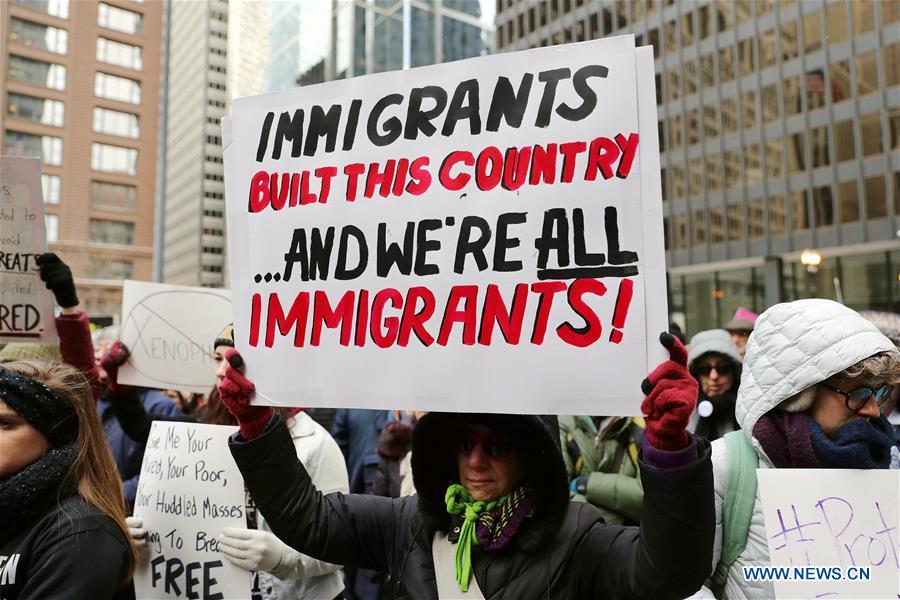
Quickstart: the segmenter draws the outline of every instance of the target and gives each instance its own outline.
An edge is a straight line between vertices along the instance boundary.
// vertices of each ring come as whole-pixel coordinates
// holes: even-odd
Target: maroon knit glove
[[[101,357],[100,361],[100,365],[107,374],[107,383],[108,387],[111,392],[123,391],[128,389],[132,386],[120,384],[117,381],[118,368],[124,364],[128,359],[130,355],[130,351],[124,343],[120,341],[115,341],[104,353]]]
[[[254,439],[263,431],[273,415],[272,407],[250,405],[250,397],[255,391],[255,386],[240,370],[244,364],[242,357],[234,348],[229,348],[226,352],[225,357],[229,364],[226,368],[225,377],[218,385],[218,391],[225,406],[238,421],[241,435],[247,441]]]
[[[660,335],[660,343],[669,350],[670,359],[659,365],[642,383],[641,388],[646,397],[640,406],[646,420],[645,437],[657,449],[667,451],[677,451],[686,448],[690,442],[690,437],[686,429],[698,396],[698,385],[687,369],[687,350],[680,340],[665,332]]]

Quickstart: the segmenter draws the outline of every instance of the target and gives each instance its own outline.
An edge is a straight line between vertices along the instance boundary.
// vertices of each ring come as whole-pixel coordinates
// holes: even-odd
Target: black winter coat
[[[696,437],[700,457],[693,465],[673,471],[640,466],[645,498],[641,528],[605,525],[597,509],[589,504],[569,503],[565,469],[556,439],[537,417],[514,415],[453,415],[430,413],[416,426],[413,441],[413,476],[419,496],[392,499],[367,495],[318,493],[295,453],[288,430],[278,415],[259,437],[246,443],[233,439],[230,448],[249,490],[277,537],[299,551],[328,562],[387,572],[390,597],[426,600],[438,598],[431,546],[436,531],[450,531],[455,525],[443,507],[443,494],[458,468],[447,438],[463,421],[482,423],[517,440],[527,468],[525,477],[535,492],[535,508],[506,548],[492,553],[473,547],[473,573],[483,594],[489,600],[636,598],[683,598],[698,590],[709,573],[714,533],[713,483],[709,444]]]

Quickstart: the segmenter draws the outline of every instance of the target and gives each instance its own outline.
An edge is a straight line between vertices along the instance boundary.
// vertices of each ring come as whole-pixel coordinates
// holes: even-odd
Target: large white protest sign
[[[900,561],[898,557],[898,507],[900,503],[900,470],[784,469],[759,469],[757,473],[764,510],[771,566],[788,567],[781,580],[774,582],[777,598],[900,598]],[[868,568],[868,581],[865,572],[860,568]],[[804,567],[819,567],[811,570]]]
[[[230,294],[229,290],[170,285],[127,280],[124,284],[121,339],[132,352],[128,362],[119,369],[118,380],[126,384],[203,393],[210,390],[214,381],[214,339],[232,320]]]
[[[46,251],[46,239],[40,176],[40,160],[36,158],[0,157],[0,275],[0,342],[55,342],[57,338],[53,317],[54,299],[40,279],[35,257]]]
[[[143,520],[149,536],[147,548],[134,575],[136,598],[202,598],[210,600],[249,598],[249,574],[226,560],[219,551],[217,539],[225,527],[247,528],[243,480],[229,452],[226,439],[238,428],[212,425],[155,421],[152,426],[143,460],[134,513]]]
[[[658,357],[655,329],[665,322],[664,265],[658,180],[641,172],[646,157],[640,134],[657,135],[651,68],[639,87],[633,36],[501,55],[320,85],[235,102],[235,113],[225,125],[225,153],[231,276],[237,340],[262,403],[361,406],[473,411],[637,414],[640,382]]]

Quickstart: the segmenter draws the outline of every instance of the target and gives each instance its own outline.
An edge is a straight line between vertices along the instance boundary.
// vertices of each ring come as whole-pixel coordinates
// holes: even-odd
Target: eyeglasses
[[[709,376],[712,370],[716,370],[717,373],[722,376],[727,376],[732,374],[733,370],[733,365],[729,363],[725,363],[717,365],[702,365],[694,367],[694,371],[697,375],[704,376]]]
[[[457,453],[467,455],[471,454],[478,445],[481,445],[482,449],[489,457],[500,460],[509,460],[515,458],[518,451],[516,443],[510,438],[504,435],[496,434],[486,434],[482,435],[469,432],[464,432],[456,437],[452,438],[450,444],[453,450]]]
[[[857,388],[849,392],[845,391],[824,383],[820,384],[831,390],[844,396],[846,405],[849,410],[857,413],[873,396],[880,409],[885,405],[890,398],[894,386],[890,384],[882,384],[875,388],[865,386]]]

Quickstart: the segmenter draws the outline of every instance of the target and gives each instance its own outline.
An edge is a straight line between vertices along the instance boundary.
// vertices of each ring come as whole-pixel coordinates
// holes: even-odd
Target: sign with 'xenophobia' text
[[[234,114],[223,123],[232,291],[236,339],[257,388],[257,401],[271,404],[543,413],[637,414],[641,380],[658,358],[658,333],[666,328],[660,192],[652,61],[630,35],[606,40],[480,58],[431,67],[350,79],[235,101]]]

